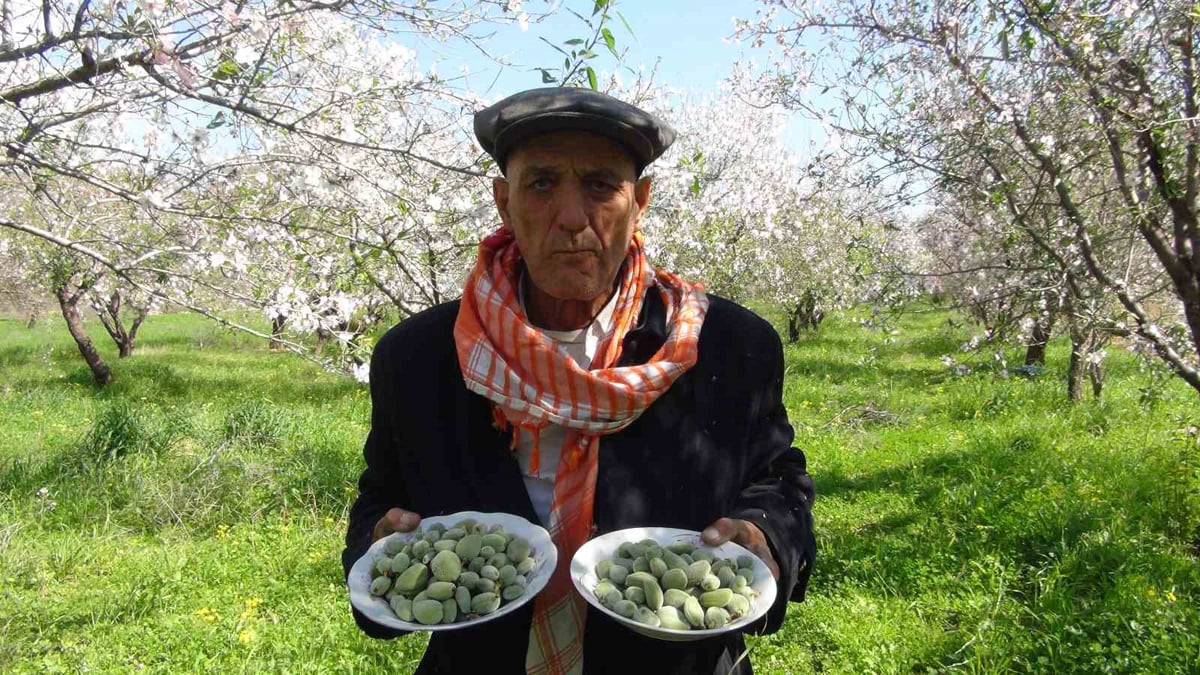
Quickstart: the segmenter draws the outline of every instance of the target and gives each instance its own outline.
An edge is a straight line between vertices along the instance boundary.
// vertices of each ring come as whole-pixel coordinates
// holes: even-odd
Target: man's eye
[[[590,187],[593,191],[601,193],[607,193],[616,189],[616,187],[605,181],[595,180],[590,182]]]
[[[553,184],[552,180],[548,178],[539,178],[534,180],[529,184],[533,189],[541,191],[550,189]]]

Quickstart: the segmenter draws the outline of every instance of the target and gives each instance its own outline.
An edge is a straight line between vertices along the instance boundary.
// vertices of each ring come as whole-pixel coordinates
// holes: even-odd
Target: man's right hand
[[[398,508],[392,508],[377,522],[374,528],[372,542],[376,541],[394,532],[411,532],[419,526],[421,519],[419,514]]]

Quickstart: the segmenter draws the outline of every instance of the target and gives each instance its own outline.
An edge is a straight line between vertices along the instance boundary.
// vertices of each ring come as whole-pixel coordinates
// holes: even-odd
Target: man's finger
[[[774,577],[778,580],[780,573],[779,568],[760,529],[745,521],[726,518],[720,518],[704,530],[701,534],[701,538],[704,544],[711,546],[718,546],[728,541],[732,541],[747,548],[764,562]]]
[[[738,531],[737,523],[733,520],[729,518],[723,517],[714,522],[706,528],[701,534],[701,538],[704,544],[711,546],[717,546],[729,541],[735,537]]]
[[[391,508],[376,524],[374,530],[374,541],[396,532],[409,532],[417,528],[422,520],[419,514],[399,508]]]
[[[395,531],[400,532],[407,532],[412,530],[419,526],[421,519],[419,515],[413,512],[397,508],[393,508],[388,511],[387,516]]]
[[[772,554],[768,543],[761,529],[752,523],[745,521],[740,521],[741,528],[734,541],[746,547],[764,562],[777,581],[780,575],[779,567]]]
[[[779,567],[770,551],[769,547],[764,543],[757,543],[751,546],[747,546],[750,550],[764,562],[775,579],[778,580],[780,575]]]

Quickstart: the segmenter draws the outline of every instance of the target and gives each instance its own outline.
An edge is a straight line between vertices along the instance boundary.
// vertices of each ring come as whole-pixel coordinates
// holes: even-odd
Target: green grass
[[[906,672],[956,669],[977,672],[1200,672],[1200,447],[1179,429],[1200,423],[1196,394],[1172,382],[1148,408],[1140,390],[1151,380],[1118,348],[1106,364],[1110,375],[1103,402],[1065,402],[1065,345],[1052,344],[1047,373],[1038,379],[1000,378],[986,367],[964,377],[951,376],[938,360],[969,336],[938,311],[905,316],[892,336],[863,329],[838,316],[787,349],[786,404],[818,485],[816,512],[820,552],[807,603],[793,604],[782,632],[750,641],[757,672]],[[61,324],[48,319],[30,331],[17,321],[0,321],[0,668],[17,672],[132,671],[412,671],[425,644],[420,636],[382,643],[363,638],[350,620],[338,557],[367,427],[369,401],[365,388],[194,317],[175,315],[148,319],[135,356],[121,361],[91,326],[118,378],[109,389],[96,390]]]

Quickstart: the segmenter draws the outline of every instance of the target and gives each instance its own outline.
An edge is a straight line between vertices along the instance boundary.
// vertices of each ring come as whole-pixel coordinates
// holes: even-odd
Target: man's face
[[[507,160],[507,178],[494,181],[494,198],[504,225],[513,232],[532,281],[545,294],[561,300],[590,301],[609,294],[636,227],[649,201],[650,179],[637,179],[634,159],[620,144],[601,136],[586,132],[566,131],[536,135],[511,152]]]

